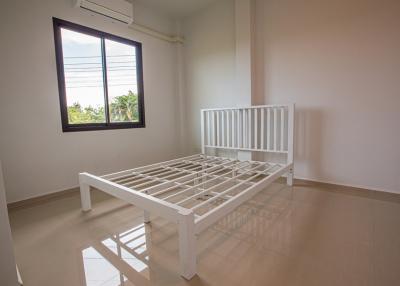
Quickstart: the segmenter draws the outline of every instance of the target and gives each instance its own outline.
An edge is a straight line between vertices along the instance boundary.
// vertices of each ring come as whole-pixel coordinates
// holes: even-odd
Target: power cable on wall
[[[133,23],[127,27],[134,30],[145,34],[171,43],[179,43],[183,44],[184,42],[184,38],[178,36],[172,35],[168,35],[148,27],[137,23]]]

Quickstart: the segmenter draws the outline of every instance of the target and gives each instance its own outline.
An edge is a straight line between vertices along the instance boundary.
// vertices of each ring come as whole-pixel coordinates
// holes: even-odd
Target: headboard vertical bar
[[[208,145],[213,145],[213,124],[212,126],[213,122],[213,112],[211,111],[209,112],[210,120],[210,132],[209,130],[210,136],[210,144]]]
[[[285,120],[285,108],[281,108],[280,111],[281,115],[280,124],[281,129],[280,134],[280,151],[283,151],[284,149],[284,136]]]
[[[294,161],[294,131],[295,119],[294,115],[295,111],[295,104],[292,104],[288,106],[288,150],[287,163],[293,163]]]
[[[249,133],[248,131],[249,129],[249,122],[248,117],[249,119],[248,115],[249,111],[247,108],[245,111],[244,117],[245,115],[245,132],[246,138],[244,147],[247,148],[249,148],[248,144],[249,140],[249,135],[248,137]]]
[[[202,154],[205,154],[205,118],[204,113],[206,112],[202,110],[200,111],[201,113],[201,150]]]
[[[226,146],[228,147],[231,147],[230,140],[230,130],[231,122],[230,124],[231,120],[231,115],[230,111],[228,111],[226,112],[226,116],[227,124],[226,122],[227,131],[227,135],[226,140],[227,138],[227,142]]]
[[[221,122],[221,132],[222,142],[222,146],[226,147],[225,142],[225,111],[222,111],[221,114],[222,115]]]
[[[276,151],[277,151],[277,108],[273,108],[273,112],[274,122],[273,124],[274,128],[274,136],[272,137],[274,137],[273,141],[274,139],[273,150]]]
[[[207,128],[207,145],[211,145],[211,123],[210,112],[208,111],[206,112]]]
[[[212,145],[215,146],[216,144],[215,128],[215,111],[213,111],[212,114]]]
[[[251,133],[252,129],[252,109],[248,109],[248,148],[251,149],[252,147],[252,137]]]
[[[260,119],[261,126],[260,131],[261,135],[260,146],[261,144],[260,149],[268,149],[264,147],[264,135],[265,137],[264,130],[264,113],[265,111],[263,107],[261,110],[261,121]]]
[[[246,110],[242,110],[241,114],[242,118],[242,143],[241,147],[244,148],[246,147],[247,139],[247,130],[246,126],[247,122]]]
[[[233,110],[231,110],[232,120],[232,146],[234,149],[235,145],[235,111]]]
[[[236,111],[236,115],[237,131],[237,143],[236,147],[239,148],[241,147],[240,142],[241,142],[240,140],[241,136],[239,135],[241,135],[240,120],[240,111],[238,110]]]
[[[267,144],[266,148],[267,150],[271,150],[271,142],[270,144],[271,140],[271,112],[270,108],[267,108],[267,125],[268,123],[267,130]]]
[[[255,109],[254,112],[254,148],[257,149],[258,149],[258,109]]]
[[[216,114],[216,134],[217,142],[217,146],[220,146],[220,124],[219,115],[219,111],[217,111]]]
[[[246,109],[243,109],[242,112],[242,120],[243,136],[242,148],[246,148],[247,146],[247,113]]]
[[[240,134],[238,138],[240,141],[238,148],[239,146],[239,148],[243,148],[244,146],[243,147],[244,137],[244,128],[243,119],[244,121],[243,113],[244,111],[243,110],[239,110],[239,118],[240,124],[239,122],[240,130]]]
[[[246,113],[244,108],[241,113],[242,113],[242,134],[241,138],[242,136],[241,148],[245,148],[246,145],[245,145],[247,141],[246,134],[247,136],[246,129],[246,115],[245,117]]]

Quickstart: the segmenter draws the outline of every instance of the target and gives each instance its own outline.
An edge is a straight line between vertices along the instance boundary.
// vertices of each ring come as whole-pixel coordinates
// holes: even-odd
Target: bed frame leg
[[[146,223],[146,224],[151,222],[150,217],[150,213],[147,211],[145,209],[143,213],[144,223]]]
[[[196,238],[195,231],[194,216],[193,212],[189,210],[184,211],[180,212],[179,225],[179,250],[180,262],[181,276],[188,280],[192,279],[196,274]]]
[[[83,173],[79,174],[80,193],[81,197],[81,206],[83,211],[90,211],[91,209],[91,202],[90,187],[89,185],[85,183],[85,175],[86,174]]]
[[[292,186],[293,184],[293,168],[290,168],[288,173],[287,176],[287,184],[288,186]]]

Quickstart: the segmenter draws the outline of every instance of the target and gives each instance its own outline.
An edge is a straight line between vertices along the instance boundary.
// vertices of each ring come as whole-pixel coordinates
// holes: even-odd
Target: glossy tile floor
[[[179,276],[177,234],[176,226],[156,217],[149,226],[142,223],[142,213],[139,209],[93,190],[93,210],[88,213],[81,213],[78,193],[26,208],[11,210],[10,215],[17,259],[24,282],[26,286],[67,285],[107,286],[128,285],[292,285],[320,286],[339,285],[400,285],[400,200],[398,196],[367,191],[357,191],[318,185],[297,185],[291,188],[277,182],[198,237],[198,276],[188,282]]]

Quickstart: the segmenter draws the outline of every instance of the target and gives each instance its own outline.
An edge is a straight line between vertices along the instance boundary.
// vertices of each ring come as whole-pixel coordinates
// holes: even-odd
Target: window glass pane
[[[66,96],[68,112],[68,118],[69,124],[100,123],[106,122],[105,116],[103,78],[102,65],[101,39],[97,37],[91,36],[62,28],[61,29],[64,68],[66,91]]]
[[[106,39],[105,42],[106,52],[107,72],[108,94],[110,117],[110,122],[139,122],[138,103],[138,91],[136,65],[136,47]]]

